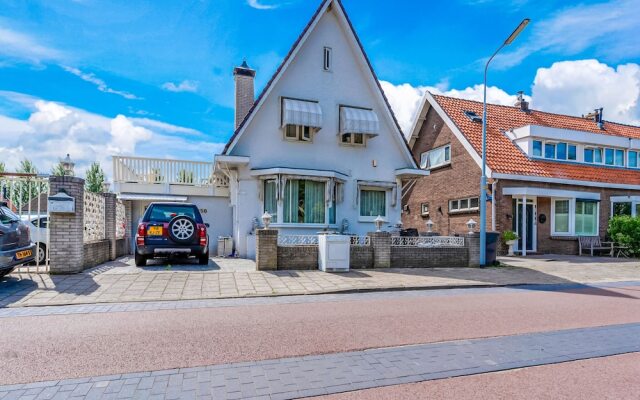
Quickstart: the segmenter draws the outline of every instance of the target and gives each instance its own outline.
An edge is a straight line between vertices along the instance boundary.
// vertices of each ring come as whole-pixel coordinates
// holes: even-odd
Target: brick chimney
[[[523,91],[519,91],[518,93],[517,91],[517,102],[516,100],[515,106],[520,108],[521,111],[525,112],[529,112],[529,104],[524,98],[524,93]]]
[[[245,60],[240,67],[235,67],[233,72],[235,84],[235,129],[237,129],[242,122],[254,103],[254,82],[256,71],[249,67]]]

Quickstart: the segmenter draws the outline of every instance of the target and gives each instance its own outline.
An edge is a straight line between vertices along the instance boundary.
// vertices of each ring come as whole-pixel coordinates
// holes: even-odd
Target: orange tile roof
[[[604,130],[600,130],[594,120],[533,110],[527,114],[518,107],[489,104],[487,110],[487,165],[495,173],[543,177],[616,184],[640,185],[640,170],[636,170],[547,160],[532,159],[526,156],[503,132],[513,128],[517,128],[528,125],[534,125],[634,138],[640,138],[640,127],[621,124],[605,121]],[[483,104],[480,102],[438,95],[432,95],[436,101],[471,144],[478,154],[481,154],[482,123],[472,121],[464,115],[464,111],[472,111],[481,117]]]

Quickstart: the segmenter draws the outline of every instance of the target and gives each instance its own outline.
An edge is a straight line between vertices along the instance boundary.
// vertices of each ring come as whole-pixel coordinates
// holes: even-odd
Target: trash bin
[[[232,237],[224,236],[219,236],[218,239],[218,248],[217,255],[220,257],[224,257],[231,256],[233,252],[233,239]]]
[[[323,271],[348,272],[349,270],[350,258],[350,237],[345,235],[327,234],[322,234],[318,236],[318,257],[319,269]]]
[[[499,240],[500,234],[497,232],[486,232],[486,265],[492,265],[496,262],[497,254],[497,247]]]

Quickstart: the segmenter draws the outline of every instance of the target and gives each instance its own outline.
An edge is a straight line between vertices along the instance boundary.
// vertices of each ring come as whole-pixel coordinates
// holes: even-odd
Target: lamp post
[[[430,219],[426,222],[427,232],[428,233],[432,233],[433,225],[434,227],[434,222]]]
[[[497,54],[506,46],[512,43],[527,25],[530,21],[530,18],[525,18],[497,50],[493,54],[486,63],[484,71],[483,104],[482,133],[482,174],[480,184],[480,266],[486,266],[486,192],[487,188],[486,165],[486,150],[487,108],[487,72],[490,63]]]
[[[374,223],[376,228],[376,232],[381,232],[381,230],[382,226],[385,221],[379,214],[374,221]]]
[[[71,160],[70,155],[71,154],[67,154],[65,159],[61,161],[65,176],[73,176],[75,163]]]
[[[266,211],[265,211],[261,218],[262,218],[262,220],[264,225],[264,229],[269,229],[270,224],[272,219],[272,215]]]

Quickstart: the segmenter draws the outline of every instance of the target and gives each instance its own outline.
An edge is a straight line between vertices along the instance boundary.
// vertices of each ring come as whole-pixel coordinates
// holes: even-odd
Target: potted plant
[[[502,236],[503,240],[508,247],[508,256],[514,256],[514,246],[517,242],[519,238],[519,236],[514,232],[509,230],[502,232]]]

